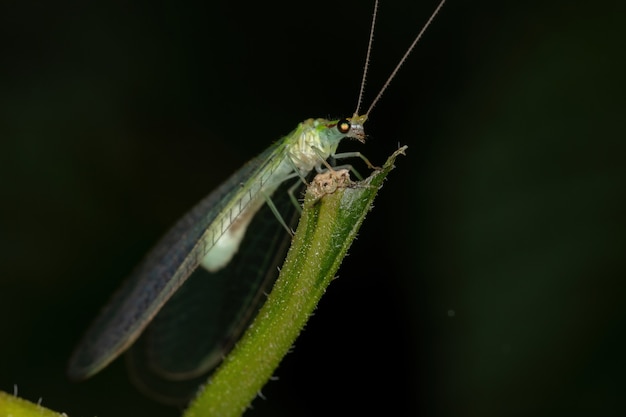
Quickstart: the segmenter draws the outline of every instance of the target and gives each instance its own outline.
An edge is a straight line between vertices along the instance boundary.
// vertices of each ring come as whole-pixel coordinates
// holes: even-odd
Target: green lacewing
[[[297,218],[293,203],[286,197],[288,180],[300,181],[314,170],[321,172],[326,159],[361,156],[357,153],[336,153],[341,139],[349,138],[365,142],[364,125],[372,109],[445,2],[441,0],[365,113],[359,114],[371,48],[378,4],[376,0],[363,76],[357,106],[352,117],[333,120],[319,118],[302,121],[293,131],[246,164],[181,218],[157,244],[116,293],[91,325],[71,357],[67,372],[71,379],[82,380],[93,376],[127,350],[132,377],[139,387],[164,399],[186,399],[216,366],[239,338],[263,301],[263,294],[276,277],[276,270],[284,258],[289,239],[273,213],[280,212],[283,219]]]

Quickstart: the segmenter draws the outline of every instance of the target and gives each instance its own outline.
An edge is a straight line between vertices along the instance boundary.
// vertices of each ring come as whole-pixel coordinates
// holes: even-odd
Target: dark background
[[[559,2],[449,2],[370,117],[368,144],[342,143],[341,150],[360,150],[379,164],[401,143],[409,146],[406,157],[398,161],[341,270],[302,336],[263,392],[267,400],[256,399],[249,415],[359,414],[465,416],[625,415],[626,329],[625,292],[625,88],[626,14],[622,2]],[[122,360],[84,384],[70,384],[64,377],[64,366],[76,341],[107,298],[162,233],[183,213],[242,164],[307,118],[351,115],[356,102],[372,9],[370,1],[242,1],[200,2],[3,2],[0,18],[0,389],[12,392],[15,383],[21,396],[74,416],[180,415],[180,411],[147,400],[128,383]],[[366,100],[368,104],[437,2],[385,0],[380,8]]]

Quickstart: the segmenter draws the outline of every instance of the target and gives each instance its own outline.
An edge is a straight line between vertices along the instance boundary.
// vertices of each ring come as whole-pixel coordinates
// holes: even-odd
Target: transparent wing
[[[132,379],[142,391],[163,402],[186,404],[206,377],[221,361],[248,326],[265,299],[278,274],[278,268],[284,260],[290,238],[266,204],[259,211],[250,225],[239,250],[227,268],[212,274],[201,268],[197,269],[180,289],[162,309],[139,339],[129,351],[127,357]],[[288,197],[286,190],[293,182],[287,181],[274,195],[272,201],[287,222],[293,224],[297,219],[295,207]]]
[[[197,268],[203,254],[199,253],[196,245],[204,232],[216,218],[230,199],[234,198],[241,192],[242,184],[262,167],[267,165],[271,155],[276,158],[282,158],[281,142],[277,142],[260,155],[245,165],[217,189],[207,196],[175,224],[173,228],[164,236],[112,298],[89,328],[70,359],[68,367],[68,375],[71,379],[80,380],[88,378],[106,366],[130,346],[139,336],[165,303]]]

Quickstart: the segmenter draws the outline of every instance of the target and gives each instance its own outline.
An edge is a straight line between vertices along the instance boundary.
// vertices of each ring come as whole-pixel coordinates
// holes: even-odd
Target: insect
[[[441,1],[364,114],[359,114],[362,99],[378,4],[376,0],[365,67],[356,109],[351,117],[337,120],[309,119],[302,122],[290,133],[245,165],[182,217],[157,244],[112,298],[89,328],[70,359],[68,373],[71,379],[80,380],[93,376],[127,350],[132,377],[141,388],[161,396],[166,392],[174,399],[188,397],[207,374],[220,363],[224,355],[239,338],[258,309],[265,291],[275,278],[275,271],[284,257],[289,242],[275,218],[282,218],[284,227],[297,214],[286,190],[293,181],[299,181],[315,170],[320,172],[328,157],[339,159],[360,155],[356,153],[336,153],[341,139],[349,138],[365,142],[364,124],[370,113],[446,0]]]

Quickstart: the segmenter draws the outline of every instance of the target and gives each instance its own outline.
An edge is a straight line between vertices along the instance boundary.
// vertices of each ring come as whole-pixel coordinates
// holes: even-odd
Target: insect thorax
[[[295,166],[299,169],[302,174],[306,174],[315,168],[320,166],[328,157],[335,154],[340,141],[345,135],[338,132],[336,128],[336,122],[321,119],[308,119],[301,123],[295,133],[293,145],[288,148],[289,155]]]

